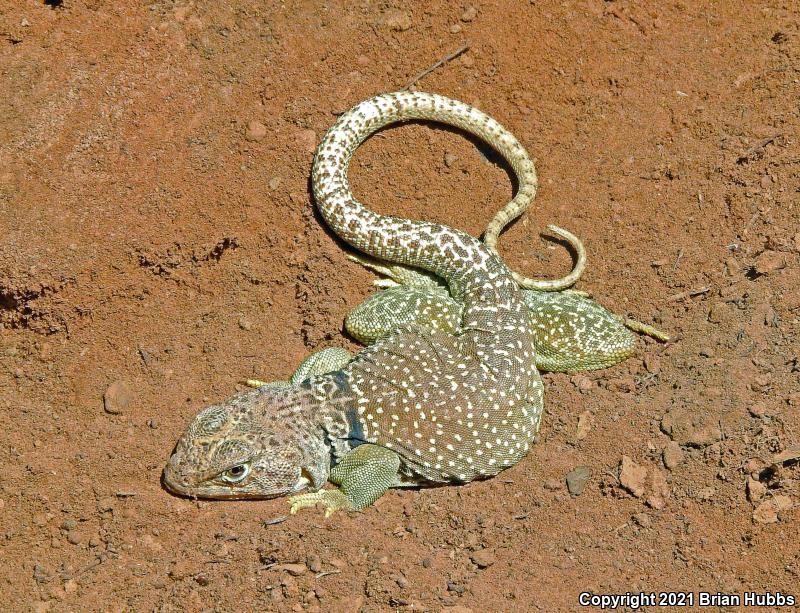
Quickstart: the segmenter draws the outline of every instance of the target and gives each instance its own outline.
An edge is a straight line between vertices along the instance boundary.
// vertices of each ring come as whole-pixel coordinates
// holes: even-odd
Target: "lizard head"
[[[263,388],[238,395],[223,403],[204,408],[192,421],[178,443],[163,472],[163,484],[173,493],[192,497],[237,499],[252,498],[271,498],[296,493],[308,487],[315,490],[323,486],[328,476],[330,455],[320,429],[303,416],[314,412],[309,395],[295,386],[281,389]]]

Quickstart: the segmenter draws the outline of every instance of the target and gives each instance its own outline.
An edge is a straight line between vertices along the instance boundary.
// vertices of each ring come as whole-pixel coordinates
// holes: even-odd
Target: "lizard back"
[[[529,202],[536,191],[536,170],[519,142],[496,121],[466,104],[435,94],[401,92],[380,95],[361,103],[340,117],[318,146],[312,173],[313,189],[319,210],[333,231],[356,248],[377,258],[427,269],[446,281],[453,297],[464,305],[461,324],[455,336],[410,326],[364,350],[338,375],[357,405],[346,418],[348,433],[337,432],[353,445],[367,441],[395,450],[402,457],[406,475],[428,481],[466,481],[494,474],[518,461],[527,451],[538,427],[542,409],[542,383],[534,365],[534,347],[526,304],[506,265],[476,238],[448,226],[376,214],[356,200],[349,187],[347,172],[352,153],[372,133],[389,124],[410,119],[422,119],[454,125],[488,142],[504,156],[518,176],[519,187],[515,200]]]

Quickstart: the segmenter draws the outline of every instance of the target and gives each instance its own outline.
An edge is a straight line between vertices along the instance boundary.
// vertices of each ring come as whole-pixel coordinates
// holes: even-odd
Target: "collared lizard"
[[[393,486],[463,483],[493,476],[525,456],[539,427],[543,406],[543,386],[535,364],[535,349],[528,308],[511,272],[492,250],[464,232],[441,225],[376,214],[354,199],[346,179],[349,160],[360,143],[379,128],[402,120],[418,118],[457,126],[487,141],[509,162],[518,179],[518,191],[512,203],[524,209],[536,193],[536,172],[522,145],[496,121],[466,104],[433,94],[401,92],[376,96],[343,114],[324,137],[315,156],[312,176],[315,199],[326,222],[343,240],[372,257],[429,271],[446,282],[452,298],[463,307],[456,330],[434,330],[418,324],[403,326],[363,350],[342,368],[281,387],[262,386],[200,411],[180,439],[163,473],[164,484],[174,493],[207,498],[269,498],[291,494],[292,511],[322,503],[328,515],[338,509],[363,509]],[[321,490],[329,478],[339,489]]]

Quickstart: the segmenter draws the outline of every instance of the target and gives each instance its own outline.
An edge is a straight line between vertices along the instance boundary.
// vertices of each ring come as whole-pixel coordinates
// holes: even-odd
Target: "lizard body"
[[[377,259],[428,270],[447,284],[451,297],[462,306],[457,327],[446,332],[415,324],[400,327],[365,349],[342,368],[283,386],[264,386],[200,411],[179,441],[162,475],[166,487],[179,494],[212,498],[268,498],[312,490],[292,497],[292,511],[321,502],[328,510],[365,508],[392,486],[466,482],[495,475],[524,457],[537,431],[543,408],[543,386],[535,364],[535,350],[528,307],[511,273],[492,249],[464,232],[441,225],[376,214],[354,199],[346,179],[350,156],[365,138],[387,124],[417,118],[446,123],[463,129],[490,143],[511,164],[519,184],[511,209],[523,210],[534,196],[537,183],[535,168],[520,143],[496,121],[466,104],[433,94],[402,92],[376,96],[342,115],[321,141],[313,164],[313,189],[320,212],[334,232],[357,249]],[[339,485],[338,490],[320,490],[328,479]]]

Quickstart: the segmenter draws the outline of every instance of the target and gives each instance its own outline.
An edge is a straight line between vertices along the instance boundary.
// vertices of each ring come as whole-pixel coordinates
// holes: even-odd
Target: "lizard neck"
[[[315,425],[325,433],[330,449],[333,463],[346,452],[365,441],[362,427],[358,415],[358,396],[351,387],[349,377],[345,371],[339,370],[308,379],[299,385],[307,390],[312,401],[315,418]]]

